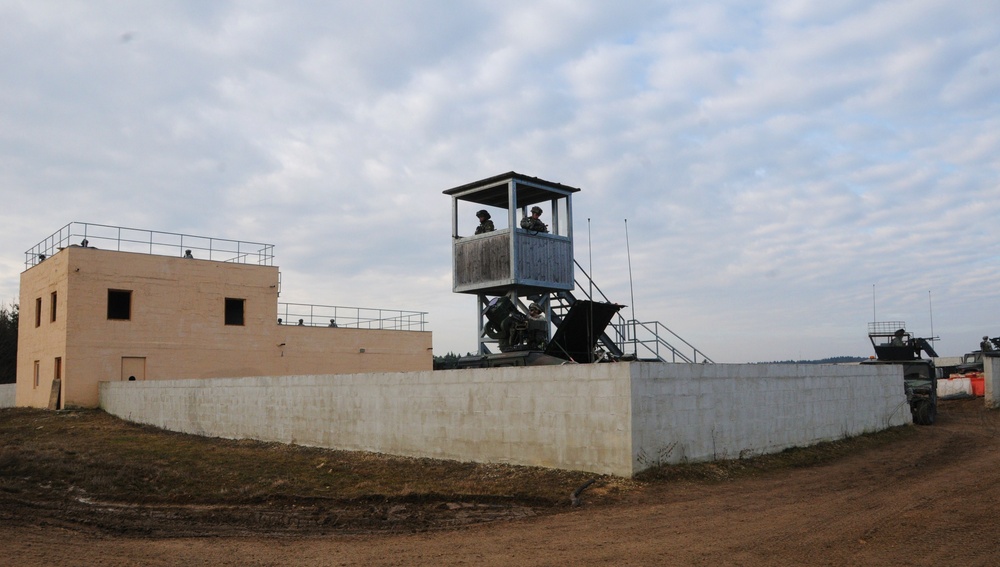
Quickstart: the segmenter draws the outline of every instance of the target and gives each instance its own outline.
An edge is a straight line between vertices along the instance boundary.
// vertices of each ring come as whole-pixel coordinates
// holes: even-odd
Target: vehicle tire
[[[487,322],[484,328],[486,335],[491,339],[496,340],[500,338],[501,332],[494,326],[492,322]]]
[[[930,400],[926,399],[918,399],[913,401],[911,408],[913,422],[919,425],[931,425],[934,423],[936,414],[934,406]]]

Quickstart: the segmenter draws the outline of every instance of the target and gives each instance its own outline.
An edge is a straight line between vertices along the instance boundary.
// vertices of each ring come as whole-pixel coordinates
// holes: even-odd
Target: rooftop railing
[[[58,251],[71,246],[84,246],[126,252],[182,257],[188,253],[195,258],[218,261],[272,266],[274,258],[274,246],[270,244],[216,238],[89,223],[71,222],[25,252],[25,269],[30,268]]]
[[[419,312],[374,308],[286,303],[278,303],[278,324],[320,327],[338,327],[368,329],[425,331],[427,312]]]

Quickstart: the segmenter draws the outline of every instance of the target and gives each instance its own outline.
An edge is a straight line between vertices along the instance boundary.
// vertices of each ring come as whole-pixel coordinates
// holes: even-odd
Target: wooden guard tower
[[[493,342],[485,333],[485,311],[494,299],[505,295],[522,311],[528,310],[522,298],[539,303],[551,322],[550,294],[574,289],[574,259],[571,197],[579,189],[513,172],[509,172],[443,191],[452,198],[453,292],[478,295],[477,314],[480,355],[489,353],[488,343]],[[548,232],[536,232],[520,228],[520,223],[534,204],[543,208],[542,221],[548,224]],[[478,222],[476,214],[479,209],[488,211],[496,227],[494,231],[474,235]]]

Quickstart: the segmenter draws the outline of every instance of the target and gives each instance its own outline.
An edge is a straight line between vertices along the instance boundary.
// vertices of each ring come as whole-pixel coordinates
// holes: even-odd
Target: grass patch
[[[714,482],[734,480],[789,469],[821,465],[849,455],[890,444],[917,434],[916,427],[900,426],[878,432],[865,434],[840,440],[820,443],[806,447],[792,447],[776,453],[743,458],[707,462],[664,465],[648,469],[638,474],[636,480],[646,482],[679,481],[693,481]]]
[[[333,450],[245,440],[229,440],[176,433],[120,420],[98,410],[52,411],[17,408],[0,410],[0,489],[16,493],[19,483],[42,484],[53,492],[82,493],[102,500],[143,504],[167,503],[246,504],[308,499],[357,500],[415,500],[445,497],[483,502],[513,500],[540,505],[566,504],[570,493],[595,474],[507,465],[490,465]],[[625,490],[629,480],[601,476],[599,493],[616,494]]]

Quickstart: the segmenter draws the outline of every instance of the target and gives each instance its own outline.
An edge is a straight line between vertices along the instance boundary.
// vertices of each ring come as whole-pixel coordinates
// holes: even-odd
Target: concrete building
[[[423,330],[425,313],[278,303],[280,278],[270,245],[73,222],[26,252],[26,270],[21,274],[16,399],[16,405],[45,408],[98,407],[98,382],[113,381],[421,371],[433,368],[432,333]]]

